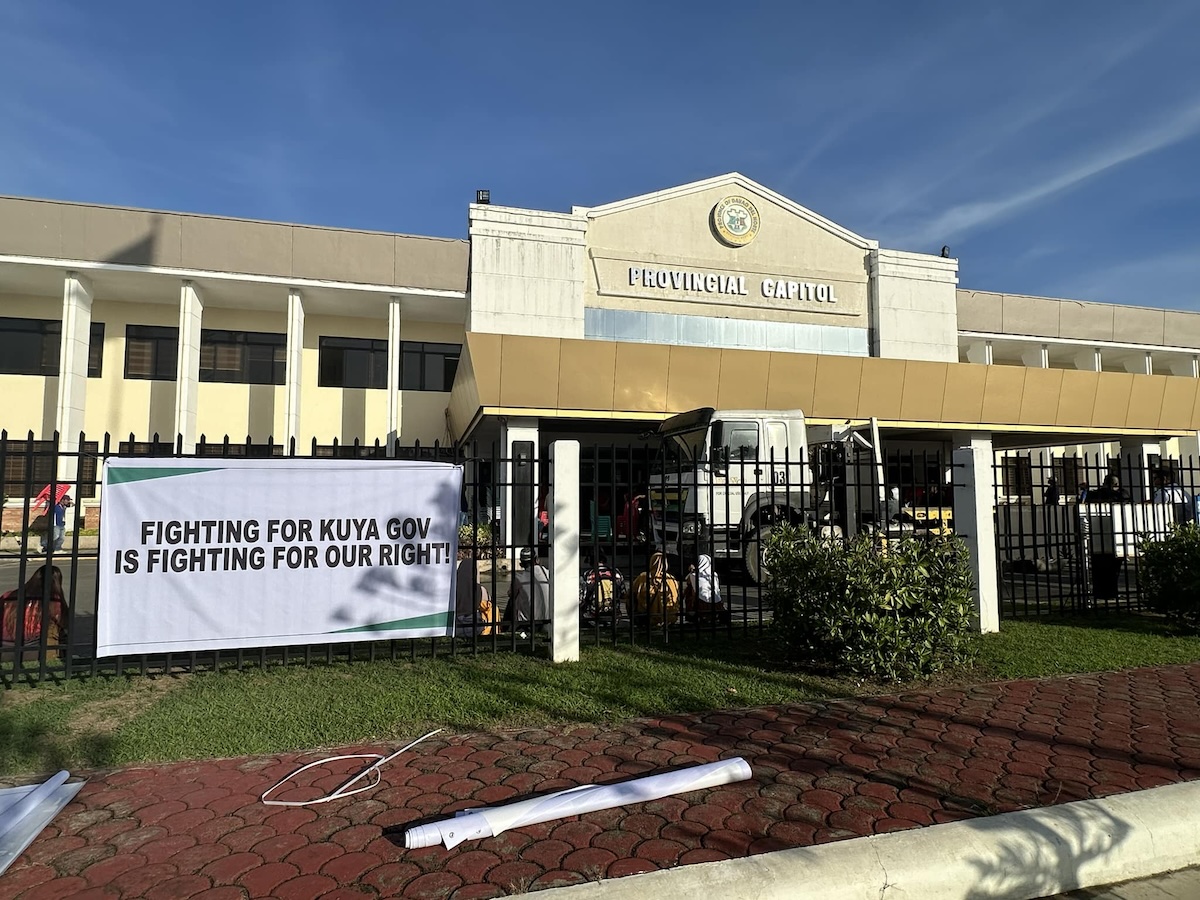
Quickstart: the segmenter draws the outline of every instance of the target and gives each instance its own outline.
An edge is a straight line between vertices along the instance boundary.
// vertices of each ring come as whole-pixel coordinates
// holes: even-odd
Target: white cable
[[[380,767],[421,742],[441,732],[443,729],[436,729],[415,740],[391,754],[386,756],[376,753],[342,755],[326,758],[307,764],[296,770],[263,793],[259,799],[266,805],[297,807],[328,802],[357,794],[372,789],[380,783],[381,779],[379,772]],[[306,770],[333,762],[348,759],[375,759],[376,761],[339,786],[329,795],[312,800],[294,801],[267,799],[270,793]],[[369,775],[373,775],[373,780],[368,784],[351,790],[347,788]]]

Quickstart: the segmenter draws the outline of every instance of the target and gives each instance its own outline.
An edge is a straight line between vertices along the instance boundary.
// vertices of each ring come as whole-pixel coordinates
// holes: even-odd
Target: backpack
[[[586,617],[609,617],[617,607],[617,601],[624,596],[624,583],[621,575],[603,564],[588,571],[584,579],[584,586],[581,598],[581,612]]]
[[[651,624],[658,625],[664,623],[673,624],[679,617],[679,583],[674,577],[664,573],[655,575],[647,572],[639,575],[635,587],[635,602],[639,613],[649,614]]]

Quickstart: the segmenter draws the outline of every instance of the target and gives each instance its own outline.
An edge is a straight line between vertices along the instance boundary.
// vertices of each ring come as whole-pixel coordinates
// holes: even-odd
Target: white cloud
[[[919,246],[938,241],[951,241],[981,227],[1001,221],[1096,176],[1185,140],[1200,132],[1200,97],[1191,101],[1154,126],[1111,142],[1100,150],[1086,154],[1050,177],[1009,195],[957,205],[947,210],[923,226],[908,233],[893,236],[890,241],[899,246]]]
[[[1200,309],[1200,245],[1190,248],[1183,248],[1103,267],[1084,268],[1076,275],[1060,280],[1054,287],[1054,295],[1140,306],[1195,310]]]

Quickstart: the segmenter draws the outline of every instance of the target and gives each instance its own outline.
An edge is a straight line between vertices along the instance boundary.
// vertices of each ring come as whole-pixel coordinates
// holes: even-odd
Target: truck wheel
[[[752,582],[756,585],[762,585],[768,576],[768,567],[765,555],[765,549],[772,533],[772,527],[768,525],[763,525],[750,535],[745,542],[743,550],[743,559],[746,570]]]

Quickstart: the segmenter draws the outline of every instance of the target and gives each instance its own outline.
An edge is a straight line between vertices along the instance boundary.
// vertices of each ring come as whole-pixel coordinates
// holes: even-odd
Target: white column
[[[302,364],[304,340],[304,311],[301,293],[295,289],[289,290],[287,309],[285,363],[285,405],[284,442],[289,448],[293,440],[299,441]]]
[[[1048,346],[1043,344],[1038,347],[1028,349],[1022,353],[1022,361],[1026,367],[1043,368],[1049,368],[1048,355]]]
[[[1101,351],[1097,348],[1086,349],[1080,351],[1074,356],[1074,361],[1076,369],[1086,371],[1102,371],[1102,366]]]
[[[1132,355],[1126,358],[1123,365],[1126,372],[1133,374],[1153,374],[1152,367],[1152,358],[1150,353],[1147,352],[1141,355]]]
[[[537,533],[536,513],[538,482],[538,425],[536,420],[510,418],[501,422],[502,481],[502,530],[505,546],[513,546],[514,540],[514,521],[514,480],[521,478],[519,487],[528,486],[532,480],[532,527],[535,538]],[[533,474],[518,475],[513,445],[518,442],[532,442],[533,453],[529,461]]]
[[[401,322],[402,318],[402,297],[391,297],[389,303],[387,392],[388,390],[388,437],[387,456],[394,455],[396,442],[400,436],[402,425],[402,400],[400,386],[400,377],[402,350]]]
[[[579,507],[580,445],[578,441],[560,440],[550,446],[552,490],[548,502],[550,539],[551,611],[551,658],[554,663],[578,661],[580,657],[579,644],[579,579],[580,511]]]
[[[993,514],[995,497],[992,438],[990,433],[980,432],[956,436],[953,454],[955,488],[954,499],[955,531],[967,544],[975,586],[976,624],[981,634],[999,631],[999,601],[995,546],[995,531]]]
[[[199,292],[192,282],[186,280],[181,287],[175,407],[175,433],[170,437],[173,445],[178,437],[182,437],[182,449],[185,454],[195,452],[197,433],[197,419],[200,354],[203,312],[203,302]]]
[[[1172,355],[1165,367],[1170,374],[1185,377],[1200,377],[1200,358],[1196,355]]]
[[[89,283],[76,273],[70,272],[65,276],[60,342],[60,354],[56,416],[56,429],[59,434],[59,448],[66,453],[76,453],[79,448],[79,436],[84,427],[93,293]],[[60,457],[58,468],[58,478],[63,481],[72,481],[76,478],[78,459],[75,455]]]

